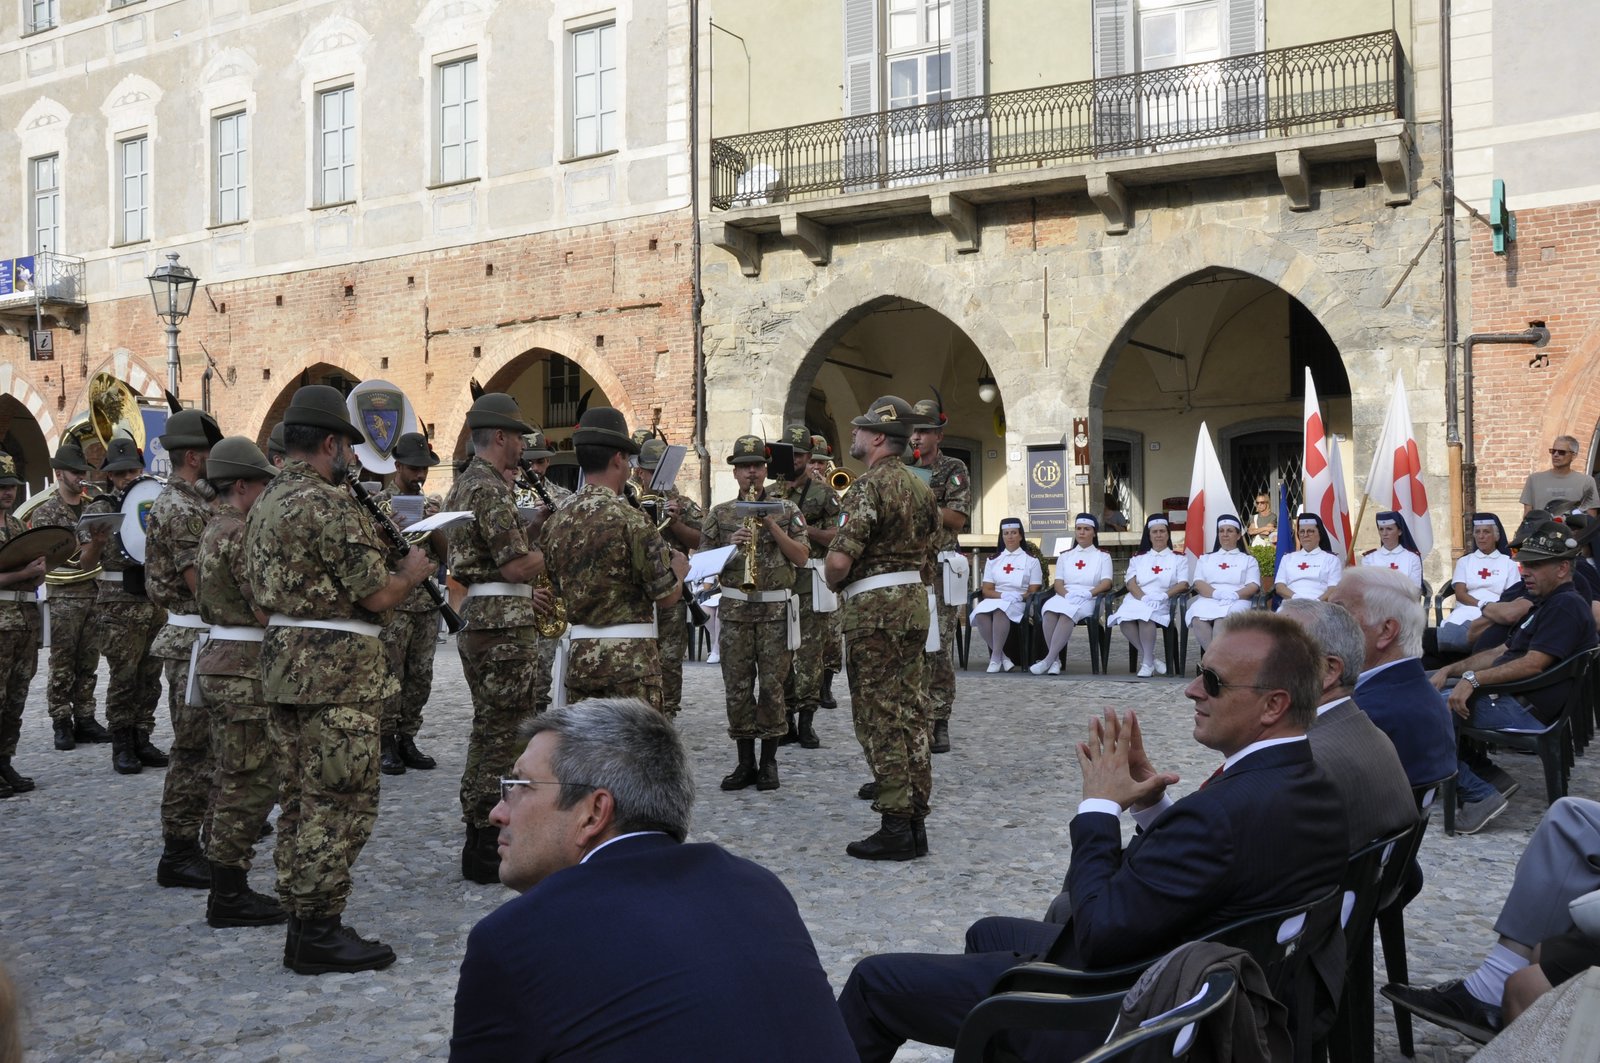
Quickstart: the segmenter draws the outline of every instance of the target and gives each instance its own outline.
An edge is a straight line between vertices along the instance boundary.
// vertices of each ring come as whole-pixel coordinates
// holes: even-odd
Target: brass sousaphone
[[[103,463],[106,449],[113,437],[120,434],[131,438],[142,453],[146,448],[146,435],[137,395],[127,384],[105,372],[97,372],[90,380],[88,388],[88,411],[77,418],[68,426],[63,436],[63,442],[74,442],[81,448],[88,463],[97,470]]]

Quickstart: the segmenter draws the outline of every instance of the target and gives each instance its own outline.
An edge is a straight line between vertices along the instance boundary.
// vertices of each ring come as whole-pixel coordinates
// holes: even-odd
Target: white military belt
[[[532,598],[532,587],[527,584],[503,582],[490,582],[469,584],[466,591],[467,597],[508,596],[523,598]]]
[[[210,627],[199,615],[168,612],[166,619],[167,624],[175,627],[205,630]]]
[[[123,582],[123,573],[120,571],[103,570],[98,577],[101,582],[119,583]]]
[[[4,590],[0,592],[0,601],[23,602],[36,602],[37,600],[33,591],[26,591]]]
[[[573,640],[604,639],[652,639],[658,636],[657,628],[654,622],[643,623],[623,624],[599,627],[583,625],[571,625],[569,629],[569,637]]]
[[[734,600],[757,604],[782,602],[787,600],[792,592],[788,590],[760,591],[745,591],[736,587],[722,586],[721,591],[724,597]]]
[[[269,618],[269,627],[290,627],[340,631],[380,639],[382,632],[381,626],[352,619],[320,620],[297,618],[274,612]]]
[[[897,586],[914,585],[923,582],[919,571],[903,571],[881,574],[855,581],[845,586],[842,591],[842,598],[848,600],[860,594],[874,590]]]
[[[209,632],[209,641],[218,641],[262,642],[264,634],[264,629],[256,626],[246,626],[212,625]]]

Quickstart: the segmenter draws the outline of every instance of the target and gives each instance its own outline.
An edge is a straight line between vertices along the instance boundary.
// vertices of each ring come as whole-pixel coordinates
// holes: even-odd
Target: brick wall
[[[1548,466],[1547,445],[1557,434],[1575,435],[1586,450],[1600,415],[1600,201],[1516,211],[1517,236],[1504,256],[1495,255],[1489,228],[1474,220],[1458,223],[1471,228],[1471,311],[1464,316],[1462,337],[1471,332],[1520,331],[1534,321],[1543,321],[1551,331],[1551,344],[1539,351],[1527,346],[1478,346],[1474,353],[1475,434],[1480,504],[1507,516],[1520,515],[1518,496],[1527,473]]]

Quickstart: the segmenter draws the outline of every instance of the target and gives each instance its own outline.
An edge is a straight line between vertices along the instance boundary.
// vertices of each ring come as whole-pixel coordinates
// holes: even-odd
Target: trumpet
[[[552,605],[549,613],[539,614],[535,622],[535,627],[541,637],[552,639],[561,637],[568,625],[565,603],[557,593],[547,570],[535,576],[532,585],[536,588],[549,589]],[[516,487],[519,507],[523,507],[525,493],[531,492],[544,505],[554,511],[554,503],[544,486],[543,477],[532,469],[528,463],[519,460],[519,476]]]
[[[836,491],[841,493],[849,489],[855,478],[854,474],[847,469],[840,467],[836,467],[829,471],[827,481],[830,487]]]
[[[761,526],[759,517],[749,516],[742,522],[748,537],[741,551],[741,561],[742,565],[739,582],[740,589],[747,592],[755,590],[757,586],[757,547]],[[740,501],[756,501],[759,489],[753,487],[740,495]]]

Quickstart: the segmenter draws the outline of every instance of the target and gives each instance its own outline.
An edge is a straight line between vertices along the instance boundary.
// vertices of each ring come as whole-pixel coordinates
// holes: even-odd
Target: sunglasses
[[[1259,690],[1269,690],[1282,689],[1271,685],[1238,683],[1224,680],[1217,672],[1208,666],[1200,665],[1199,673],[1205,693],[1210,697],[1219,697],[1224,687],[1245,688]]]
[[[1548,453],[1552,456],[1560,456],[1569,454],[1574,452],[1569,450],[1560,448],[1551,448]]]

